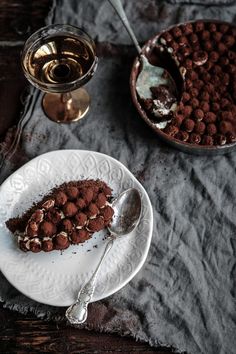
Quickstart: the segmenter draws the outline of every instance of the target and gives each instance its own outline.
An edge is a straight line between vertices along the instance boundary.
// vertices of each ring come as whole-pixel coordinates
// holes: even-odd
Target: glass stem
[[[65,104],[72,100],[72,97],[71,92],[64,92],[66,93],[62,93],[61,96],[61,102]]]

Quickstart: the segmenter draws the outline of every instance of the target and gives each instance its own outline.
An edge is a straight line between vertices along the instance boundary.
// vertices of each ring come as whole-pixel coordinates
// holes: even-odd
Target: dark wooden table
[[[120,337],[116,335],[101,334],[84,330],[80,330],[69,327],[66,323],[57,324],[52,322],[46,322],[38,319],[33,315],[23,315],[16,312],[4,309],[2,304],[0,304],[0,353],[51,353],[55,352],[60,353],[132,353],[172,353],[168,348],[152,348],[144,343],[137,342],[131,338]],[[19,118],[21,109],[20,96],[27,83],[23,76],[20,64],[20,52],[25,40],[29,35],[44,24],[44,19],[51,5],[51,0],[0,0],[0,149],[4,140],[7,144],[11,139],[11,129],[16,123]],[[116,48],[109,48],[114,52]]]

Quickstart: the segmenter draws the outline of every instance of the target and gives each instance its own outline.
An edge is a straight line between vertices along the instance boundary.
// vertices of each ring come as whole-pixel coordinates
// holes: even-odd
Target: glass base
[[[43,96],[42,105],[44,111],[48,118],[53,121],[59,123],[68,123],[75,122],[79,120],[85,116],[89,109],[90,97],[87,92],[84,88],[80,88],[76,90],[68,93],[63,94],[55,93],[47,93]]]

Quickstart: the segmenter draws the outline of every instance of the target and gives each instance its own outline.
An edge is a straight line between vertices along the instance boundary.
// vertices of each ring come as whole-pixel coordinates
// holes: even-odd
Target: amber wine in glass
[[[61,123],[68,123],[81,119],[88,112],[90,101],[90,96],[82,86],[90,80],[96,70],[97,64],[97,58],[95,48],[95,44],[88,34],[81,29],[70,25],[60,25],[56,24],[42,28],[33,34],[25,43],[22,53],[22,65],[25,76],[32,84],[41,90],[46,92],[42,100],[42,104],[45,114],[52,120]]]

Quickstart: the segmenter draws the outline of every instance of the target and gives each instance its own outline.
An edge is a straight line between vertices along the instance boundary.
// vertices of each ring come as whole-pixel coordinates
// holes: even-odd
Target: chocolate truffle
[[[63,232],[61,232],[55,236],[53,240],[55,247],[55,249],[60,250],[62,250],[68,248],[70,243],[69,242],[67,233]]]
[[[194,128],[195,124],[193,120],[191,119],[186,119],[183,124],[184,125],[184,129],[188,132],[192,132]]]
[[[85,208],[87,204],[83,198],[78,198],[75,202],[76,206],[80,209],[84,209]]]
[[[54,247],[53,242],[52,240],[43,240],[42,243],[42,250],[46,252],[48,252],[52,251]]]
[[[98,208],[102,208],[106,205],[106,201],[107,201],[106,197],[104,193],[99,193],[96,200],[96,206],[97,204]]]
[[[66,217],[71,217],[75,215],[77,213],[78,209],[75,204],[71,202],[67,202],[63,207],[63,212]]]
[[[76,230],[72,232],[71,237],[72,243],[77,244],[82,243],[89,239],[90,237],[90,235],[88,231],[83,229],[79,230]]]
[[[67,201],[67,199],[68,199],[66,194],[64,192],[60,191],[56,194],[55,198],[55,202],[56,206],[60,206],[64,205]]]
[[[98,217],[94,219],[90,219],[87,226],[87,230],[93,232],[97,232],[103,229],[104,225],[104,218],[102,216],[98,216]]]
[[[105,222],[109,221],[110,223],[112,216],[113,218],[114,212],[114,211],[112,207],[108,205],[104,207],[101,211],[101,216],[103,216]]]
[[[73,224],[71,220],[69,219],[63,219],[61,224],[62,226],[62,231],[66,231],[64,232],[69,233],[73,230]]]
[[[70,186],[66,189],[66,193],[69,199],[72,200],[76,199],[79,193],[78,188],[74,186]]]
[[[87,216],[88,215],[89,217],[88,212],[87,215],[84,213],[82,212],[80,212],[76,214],[75,217],[76,228],[79,228],[84,226],[87,222]]]
[[[45,220],[40,224],[39,231],[39,235],[41,236],[48,237],[52,237],[56,232],[56,227],[52,222],[46,221]]]
[[[86,203],[90,203],[92,201],[93,197],[93,189],[91,188],[85,188],[87,189],[82,189],[81,192],[81,194]]]

